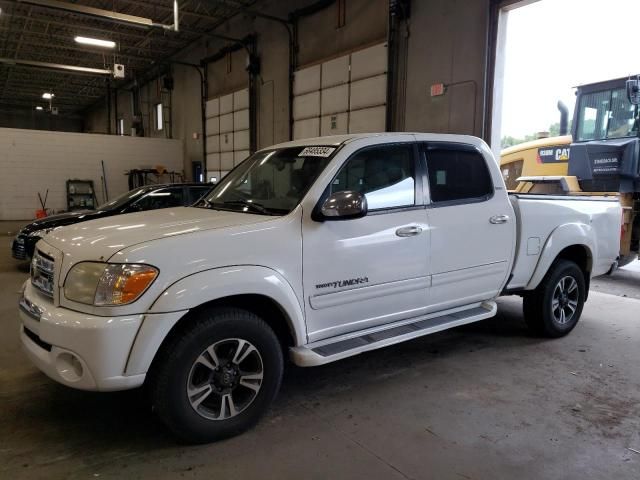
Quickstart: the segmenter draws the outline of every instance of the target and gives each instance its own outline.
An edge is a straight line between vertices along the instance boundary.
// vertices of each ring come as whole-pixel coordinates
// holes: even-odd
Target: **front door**
[[[430,204],[428,210],[428,221],[431,228],[431,264],[432,282],[430,311],[436,311],[487,300],[498,294],[508,275],[515,246],[515,218],[501,179],[492,177],[484,156],[474,147],[466,145],[437,143],[422,146],[426,158]]]
[[[318,222],[311,219],[309,211],[305,211],[303,223],[303,275],[307,328],[310,342],[407,318],[423,313],[428,303],[429,281],[428,269],[429,253],[429,233],[426,212],[422,199],[422,184],[417,163],[416,146],[412,142],[370,146],[354,151],[330,181],[329,193],[346,190],[357,191],[366,195],[369,209],[368,215],[360,219]]]

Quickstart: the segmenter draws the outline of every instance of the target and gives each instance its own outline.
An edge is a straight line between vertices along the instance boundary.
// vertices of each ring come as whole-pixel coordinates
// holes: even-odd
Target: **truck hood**
[[[114,216],[63,227],[52,231],[43,238],[46,243],[61,251],[68,257],[85,260],[93,259],[106,261],[119,250],[149,241],[208,230],[259,223],[273,219],[273,217],[239,212],[223,211],[192,207],[178,207],[172,208]]]

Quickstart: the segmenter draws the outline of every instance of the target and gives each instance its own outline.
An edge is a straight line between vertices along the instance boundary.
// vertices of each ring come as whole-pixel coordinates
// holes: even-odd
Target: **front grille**
[[[32,341],[39,346],[45,350],[49,352],[52,350],[52,345],[48,343],[43,341],[37,334],[30,330],[26,327],[23,326],[23,329],[26,336]]]
[[[38,250],[36,250],[31,263],[31,281],[32,285],[47,296],[53,297],[54,281],[55,263],[54,259]]]
[[[21,260],[25,260],[26,258],[26,248],[24,243],[21,244],[14,240],[13,244],[12,245],[12,256],[16,259]]]

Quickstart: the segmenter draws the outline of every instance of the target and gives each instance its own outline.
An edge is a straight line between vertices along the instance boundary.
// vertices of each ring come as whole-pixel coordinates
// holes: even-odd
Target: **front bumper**
[[[49,377],[58,382],[77,389],[102,391],[123,390],[138,387],[144,382],[145,374],[125,375],[127,361],[144,316],[136,315],[113,317],[98,317],[55,306],[27,282],[20,304],[19,313],[21,322],[20,335],[23,348],[32,362]]]

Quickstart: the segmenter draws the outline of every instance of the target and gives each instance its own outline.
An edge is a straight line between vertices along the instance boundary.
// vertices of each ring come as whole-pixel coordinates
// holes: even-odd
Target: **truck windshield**
[[[285,215],[295,208],[307,191],[330,161],[337,148],[332,146],[312,146],[308,147],[293,147],[257,152],[232,170],[211,192],[194,206],[266,215]]]
[[[579,99],[577,134],[577,141],[601,140],[636,136],[638,132],[638,109],[628,101],[625,88],[600,91],[581,95]]]

